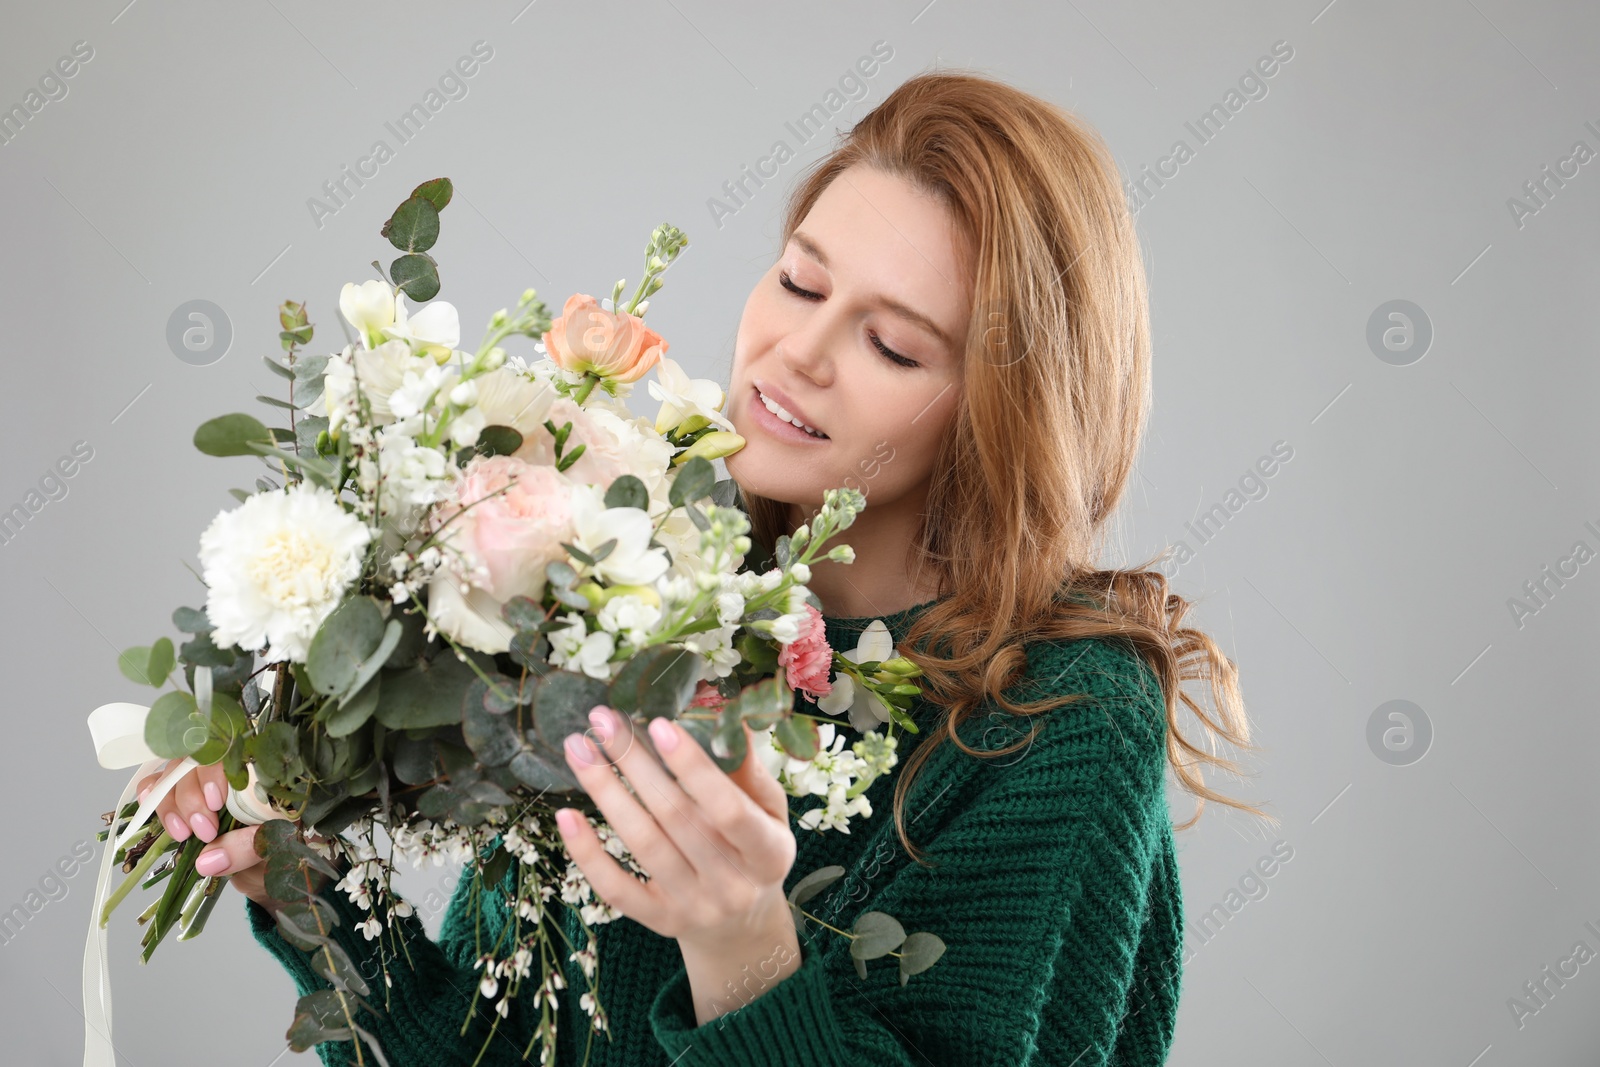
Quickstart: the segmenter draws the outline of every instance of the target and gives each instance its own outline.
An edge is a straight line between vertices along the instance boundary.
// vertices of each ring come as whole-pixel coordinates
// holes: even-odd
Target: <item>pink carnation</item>
[[[708,682],[703,680],[698,683],[698,688],[688,707],[698,707],[720,712],[726,700],[719,690]]]
[[[825,625],[821,613],[812,605],[806,604],[807,621],[797,639],[779,650],[777,663],[787,671],[788,686],[792,689],[804,691],[814,698],[825,696],[831,692],[832,651],[826,640]]]

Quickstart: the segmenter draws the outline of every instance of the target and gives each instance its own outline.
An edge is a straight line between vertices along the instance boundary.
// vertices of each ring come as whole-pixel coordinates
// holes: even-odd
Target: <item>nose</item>
[[[838,341],[831,339],[829,317],[819,309],[786,334],[776,345],[776,352],[785,369],[798,376],[803,376],[820,389],[830,385],[834,376],[833,358],[829,353]]]

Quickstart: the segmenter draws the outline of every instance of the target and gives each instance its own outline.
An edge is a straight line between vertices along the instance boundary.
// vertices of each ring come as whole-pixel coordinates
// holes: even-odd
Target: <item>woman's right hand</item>
[[[203,876],[227,876],[234,887],[271,912],[283,905],[267,895],[264,885],[264,860],[255,852],[254,841],[257,826],[244,826],[219,835],[219,814],[224,808],[229,787],[220,763],[195,768],[183,776],[157,807],[156,814],[167,831],[175,840],[182,842],[192,834],[209,843],[198,855],[195,862],[195,870]],[[173,760],[160,770],[141,781],[137,790],[140,800],[168,769],[179,761]]]

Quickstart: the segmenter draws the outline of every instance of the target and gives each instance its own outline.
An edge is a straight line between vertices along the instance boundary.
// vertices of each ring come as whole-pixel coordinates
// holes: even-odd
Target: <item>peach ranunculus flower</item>
[[[496,455],[471,459],[458,480],[453,502],[437,509],[437,523],[447,523],[439,537],[451,562],[438,570],[430,586],[430,605],[441,629],[455,639],[487,653],[507,651],[513,630],[500,616],[499,607],[518,594],[538,599],[543,595],[548,564],[567,557],[560,543],[573,539],[571,482],[553,467],[529,464],[513,456]],[[463,598],[458,587],[464,579],[474,588]]]
[[[808,621],[795,641],[781,647],[778,653],[778,664],[785,669],[790,689],[806,691],[813,699],[827,696],[831,691],[832,650],[827,642],[823,617],[814,606],[807,604],[805,608]]]
[[[566,371],[577,373],[593,373],[599,377],[626,383],[636,382],[652,369],[669,346],[661,336],[645,326],[642,318],[625,312],[607,312],[594,297],[584,294],[574,294],[566,300],[561,314],[542,337],[548,356]]]

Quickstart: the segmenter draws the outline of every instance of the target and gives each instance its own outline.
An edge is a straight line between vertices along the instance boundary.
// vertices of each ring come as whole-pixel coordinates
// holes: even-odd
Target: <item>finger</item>
[[[650,732],[681,787],[714,830],[745,858],[771,855],[773,840],[771,833],[777,818],[758,805],[746,791],[734,782],[688,734],[679,723],[658,717],[650,725]],[[781,826],[787,829],[786,812]]]
[[[695,877],[695,869],[671,836],[629,791],[587,735],[572,734],[564,746],[568,764],[611,827],[622,839],[628,850],[653,878],[666,879],[668,884],[689,885]],[[621,869],[615,858],[606,853],[612,865]]]
[[[179,762],[176,758],[165,761],[159,769],[141,779],[138,784],[135,798],[142,804],[147,794],[165,774],[169,770]]]
[[[636,731],[632,719],[602,705],[590,713],[597,727],[591,732],[608,739],[605,746],[608,754],[619,748],[618,766],[651,815],[697,872],[710,878],[725,879],[738,867],[738,849],[717,830],[705,813],[679,785],[651,750],[653,746],[646,741],[650,733]],[[609,740],[615,730],[616,742]]]
[[[654,912],[652,888],[655,884],[653,870],[651,884],[643,883],[606,850],[586,817],[575,809],[563,808],[556,812],[557,827],[569,854],[582,872],[597,896],[607,904],[624,915],[649,915]]]
[[[195,870],[206,877],[230,876],[261,863],[263,859],[255,852],[254,841],[257,827],[253,825],[229,831],[218,838],[199,852],[195,861]]]
[[[596,744],[622,773],[649,813],[665,826],[669,819],[687,820],[694,815],[692,802],[678,785],[657,754],[647,732],[638,729],[632,718],[600,704],[590,712],[591,729],[584,735]]]
[[[181,842],[187,839],[194,831],[180,812],[178,798],[179,788],[172,788],[158,804],[156,811],[163,825],[174,840]],[[168,767],[163,770],[163,774],[175,764],[169,762]],[[192,777],[192,773],[184,777]]]
[[[746,761],[729,777],[738,785],[768,814],[775,819],[787,821],[789,795],[757,754],[753,736],[748,723],[744,723],[747,746]]]
[[[217,818],[207,807],[197,769],[181,777],[174,791],[177,799],[177,813],[202,841],[211,841],[216,837],[218,828]]]
[[[206,806],[210,811],[219,812],[224,808],[229,787],[222,764],[219,762],[215,764],[201,766],[197,772]]]

